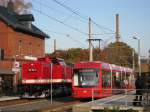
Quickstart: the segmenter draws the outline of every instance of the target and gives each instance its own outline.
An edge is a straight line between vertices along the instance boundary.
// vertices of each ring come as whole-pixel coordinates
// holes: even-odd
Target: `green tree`
[[[131,67],[133,66],[133,58],[132,54],[133,52],[133,48],[132,48],[125,43],[123,42],[113,42],[115,43],[110,43],[105,49],[101,50],[98,48],[93,49],[93,60],[96,61],[103,61],[114,64],[122,66]],[[75,48],[71,48],[67,50],[58,50],[54,53],[51,54],[51,56],[62,58],[68,63],[74,63],[82,61],[89,61],[89,49]],[[137,67],[137,63],[138,57],[136,53],[135,56],[134,61],[136,62],[135,64]]]
[[[74,63],[82,61],[88,61],[89,58],[88,51],[89,53],[88,49],[76,48],[71,48],[67,50],[58,50],[54,53],[50,54],[46,54],[51,56],[54,57],[62,58],[68,63]]]
[[[132,52],[133,54],[133,48],[132,48],[125,43],[123,42],[113,42],[115,43],[110,43],[107,48],[104,49],[103,52],[106,52],[107,55],[105,56],[108,58],[105,58],[105,62],[106,60],[107,62],[123,66],[132,67],[133,65],[133,57]],[[135,59],[134,57],[135,63],[136,61],[137,62],[137,58],[138,57],[136,53],[135,55]],[[136,62],[136,65],[137,67],[137,65],[138,64]]]

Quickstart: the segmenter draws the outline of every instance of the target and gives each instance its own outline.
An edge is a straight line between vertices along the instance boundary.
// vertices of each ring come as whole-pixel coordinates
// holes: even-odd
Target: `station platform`
[[[133,106],[133,101],[135,97],[135,92],[130,92],[130,94],[126,95],[128,94],[124,94],[112,95],[112,96],[100,99],[91,101],[91,102],[84,103],[76,105],[73,108],[73,112],[96,112],[102,110],[126,110],[124,111],[128,110],[132,110],[138,112],[150,112],[150,105],[143,105],[142,103],[142,106]]]
[[[0,96],[0,102],[4,101],[15,100],[20,99],[20,97],[16,96]]]

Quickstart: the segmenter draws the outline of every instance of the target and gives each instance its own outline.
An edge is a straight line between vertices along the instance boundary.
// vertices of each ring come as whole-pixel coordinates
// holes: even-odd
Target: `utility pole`
[[[89,18],[89,61],[93,61],[93,51],[91,39],[92,38],[91,35],[91,18]]]
[[[138,39],[138,51],[139,59],[138,57],[139,61],[138,59],[139,67],[139,74],[141,77],[141,59],[140,46],[140,39]]]
[[[149,62],[148,62],[150,66],[150,49],[149,51]]]
[[[54,39],[54,54],[56,51],[56,39]]]
[[[148,60],[149,72],[150,75],[150,50],[147,52],[149,53]]]
[[[119,42],[120,36],[119,21],[119,14],[116,14],[116,42]]]
[[[98,41],[99,43],[99,55],[100,53],[100,48],[101,50],[100,45],[100,41],[101,43],[102,39],[88,39],[89,42],[96,41]]]
[[[100,46],[100,41],[101,43],[102,39],[88,39],[88,41],[98,41],[99,43],[99,51],[101,49]]]
[[[136,40],[138,40],[138,59],[139,71],[139,76],[141,76],[141,59],[140,55],[141,57],[140,48],[140,38],[133,36],[132,38]]]
[[[53,102],[53,82],[52,84],[53,76],[52,78],[53,74],[53,63],[51,63],[51,69],[50,67],[51,70],[50,75],[51,79],[50,88],[50,96],[51,98],[50,99],[52,105]]]

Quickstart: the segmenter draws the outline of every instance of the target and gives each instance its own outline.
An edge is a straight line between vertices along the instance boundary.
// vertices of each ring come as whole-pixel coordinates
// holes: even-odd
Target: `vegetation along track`
[[[44,100],[46,99],[35,99],[37,100],[33,99],[16,99],[14,100],[1,101],[0,103],[0,107],[9,106],[20,104],[23,104],[35,102]]]
[[[60,102],[62,103],[51,103],[53,104],[47,107],[49,108],[42,109],[38,111],[41,112],[70,112],[72,109],[73,105],[81,103],[81,101],[73,99],[74,98],[68,97],[63,97],[59,98],[54,98],[54,102],[57,101],[55,102]]]

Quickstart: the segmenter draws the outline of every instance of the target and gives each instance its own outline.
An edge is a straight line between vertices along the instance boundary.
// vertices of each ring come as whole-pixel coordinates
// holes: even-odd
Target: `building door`
[[[7,95],[5,96],[9,95],[12,95],[13,93],[13,76],[11,75],[3,75],[2,78],[3,82],[2,87],[2,91],[3,95]]]
[[[0,96],[4,95],[3,94],[3,81],[1,75],[0,77]]]

